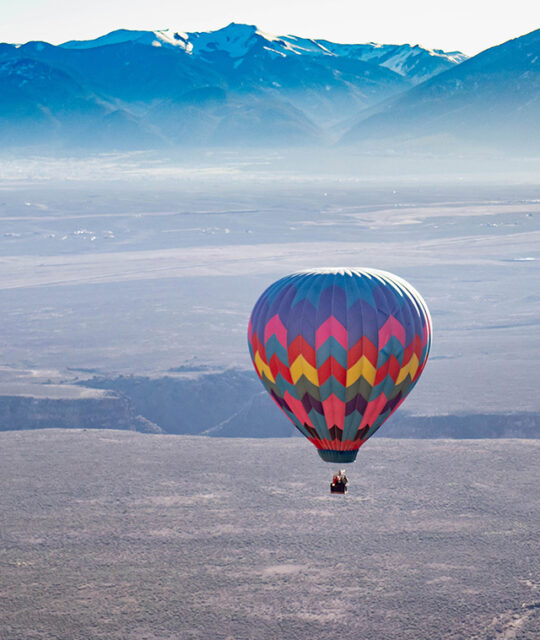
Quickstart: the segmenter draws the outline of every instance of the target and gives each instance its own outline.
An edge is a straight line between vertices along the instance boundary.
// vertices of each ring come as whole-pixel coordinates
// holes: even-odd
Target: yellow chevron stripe
[[[255,354],[255,358],[254,360],[257,370],[262,377],[263,375],[272,382],[275,383],[275,380],[269,367],[269,366],[264,363],[260,355],[258,349]]]
[[[420,363],[418,358],[415,353],[411,359],[409,372],[411,377],[411,381],[415,376],[417,371]]]
[[[396,385],[400,384],[409,374],[412,380],[418,368],[419,364],[418,358],[415,353],[413,355],[407,364],[403,366],[400,370],[398,377],[396,381]]]
[[[317,386],[319,385],[317,370],[306,361],[302,355],[299,355],[290,368],[291,377],[294,384],[299,380],[302,375],[305,375],[308,380],[313,384]]]
[[[368,383],[373,386],[376,374],[376,369],[368,359],[366,356],[362,356],[352,367],[347,370],[346,385],[348,387],[356,382],[361,376],[365,378]]]

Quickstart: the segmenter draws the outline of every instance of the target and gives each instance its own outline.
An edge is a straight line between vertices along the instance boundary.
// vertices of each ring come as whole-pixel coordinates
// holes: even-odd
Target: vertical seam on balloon
[[[264,332],[266,332],[266,327],[272,316],[271,304],[267,304],[266,314],[263,319],[264,320],[263,325]],[[280,294],[280,289],[287,285],[292,276],[288,276],[277,281],[277,286],[278,292],[276,296],[277,298]],[[260,340],[264,347],[266,357],[267,357],[266,346],[266,341],[263,334]],[[277,379],[275,379],[274,383],[270,383],[275,387],[274,392],[279,392],[279,388],[277,384]],[[269,366],[269,362],[267,362],[268,368]]]
[[[408,305],[409,299],[408,292],[397,282],[395,282],[390,279],[385,277],[386,283],[393,287],[397,288],[402,296],[404,301],[404,305],[407,309],[409,316],[412,322],[412,316]],[[382,391],[388,401],[392,395],[393,390],[397,387],[395,381],[390,382],[391,378],[388,381],[389,376],[387,375]],[[381,427],[389,416],[374,428],[372,424],[368,433],[370,437]],[[401,370],[404,360],[406,345],[402,345],[402,356],[399,362],[400,367],[398,368]],[[388,304],[388,300],[385,289],[383,294]],[[372,422],[375,424],[381,414]],[[406,336],[406,329],[404,326],[405,332],[405,338]],[[395,357],[393,352],[391,356]],[[416,331],[416,327],[412,328]],[[388,395],[387,391],[391,391]]]
[[[282,321],[280,312],[285,303],[286,300],[288,300],[289,292],[281,299],[276,312],[287,333],[286,346],[285,350],[286,352],[287,362],[283,364],[290,370],[290,369],[287,345],[288,347],[288,329]],[[290,275],[289,282],[292,288],[299,278],[299,275]],[[301,433],[307,437],[309,437],[304,431],[304,426],[302,423],[302,429],[300,429],[293,419],[291,421]],[[295,385],[293,384],[289,392],[294,391],[294,397],[301,401],[301,398],[298,398],[298,394]],[[290,411],[299,424],[302,422],[296,416],[294,411]],[[293,299],[297,293],[297,289],[295,287]],[[283,386],[287,386],[287,382],[285,381]],[[276,377],[276,384],[277,382],[277,375]]]
[[[360,394],[362,379],[366,380],[364,376],[365,360],[363,360],[357,383],[357,390],[356,397]],[[373,307],[375,307],[375,302],[372,295],[370,283],[370,277],[369,275],[365,282],[367,291],[371,300]],[[361,338],[364,338],[366,334],[365,329],[365,318],[363,305],[360,306],[362,325],[362,331]],[[354,437],[356,438],[359,432],[359,428],[363,419],[364,411],[360,417]],[[368,398],[364,399],[367,405],[371,391],[368,394]],[[364,282],[364,278],[362,275],[359,284]],[[362,356],[363,355],[364,340],[362,340]]]
[[[387,400],[389,399],[388,391],[395,387],[395,383],[388,374],[385,378],[382,390]],[[390,311],[392,306],[394,293],[392,293],[385,287],[382,291],[387,305],[387,309]],[[397,287],[400,293],[403,294],[402,289],[396,285],[393,281],[386,277],[384,277],[385,284],[392,288]],[[400,321],[392,314],[390,315],[398,322]],[[393,350],[392,351],[390,356],[395,358]],[[402,345],[404,355],[405,346]],[[396,336],[392,335],[391,339]],[[403,361],[403,355],[401,361]],[[388,362],[390,358],[387,359]],[[401,370],[401,363],[400,368]]]
[[[418,305],[423,313],[424,319],[428,327],[427,336],[428,334],[428,340],[427,342],[430,348],[431,347],[432,339],[432,320],[430,312],[426,302],[421,294],[417,291],[415,287],[408,282],[404,280],[402,285],[406,288],[414,302]],[[427,354],[430,352],[428,347]]]
[[[415,339],[417,334],[416,319],[413,315],[411,308],[411,296],[410,292],[399,283],[398,283],[401,291],[403,292],[405,302],[406,312],[410,321],[413,333],[413,342]],[[402,367],[406,365],[404,356],[400,365],[400,372]],[[405,350],[409,345],[404,345]]]
[[[407,291],[411,300],[418,308],[418,317],[420,324],[419,331],[423,333],[422,322],[426,323],[427,327],[426,355],[423,361],[419,361],[419,367],[427,362],[431,345],[431,337],[432,333],[431,328],[432,325],[430,312],[421,294],[411,285],[406,281],[402,279],[402,285]],[[419,377],[414,382],[411,376],[411,385],[407,388],[406,395],[408,396],[417,384]],[[423,336],[420,336],[420,337],[423,342]],[[415,333],[415,335],[419,335],[419,333]]]
[[[262,345],[265,337],[261,340],[257,326],[259,323],[259,315],[261,315],[267,298],[268,293],[276,286],[276,282],[267,287],[264,291],[257,302],[251,314],[251,318],[253,333],[257,333],[258,340]],[[255,360],[253,360],[254,367],[256,368],[255,364]]]
[[[284,306],[284,302],[288,299],[289,291],[287,294],[283,296],[277,308],[276,313],[278,316],[279,320],[284,327],[286,332],[286,342],[284,350],[285,350],[287,361],[283,365],[287,368],[289,368],[289,362],[287,346],[288,340],[288,327],[286,327],[281,318],[281,310]],[[291,276],[288,283],[291,287],[295,285],[294,284],[295,276]],[[283,375],[279,372],[276,376],[276,386],[277,384],[277,379],[279,375]],[[284,383],[284,387],[286,386]]]
[[[379,330],[378,321],[375,325],[376,329],[376,345],[375,345],[377,354],[375,370],[377,371],[379,367],[380,345]],[[375,388],[375,378],[374,383],[371,387],[370,391],[368,395],[366,411],[368,410],[369,403],[372,401],[373,392]],[[374,305],[375,315],[376,321],[378,318],[378,304],[375,299],[373,295],[373,289],[371,289],[371,293]],[[376,273],[375,274],[371,274],[373,278],[377,280],[378,284],[385,284],[380,274]],[[371,428],[371,423],[367,427]]]
[[[265,312],[261,320],[263,334],[259,337],[259,342],[263,345],[266,362],[267,367],[270,368],[270,364],[268,361],[268,355],[266,352],[266,341],[265,339],[266,327],[271,317],[271,304],[267,297],[266,303],[267,301]],[[267,380],[271,385],[270,389],[275,392],[275,387],[277,388],[275,381]],[[283,286],[283,282],[281,280],[277,280],[279,284],[275,287],[278,291],[277,295],[279,296],[279,289]],[[267,292],[270,293],[270,290]]]
[[[403,285],[407,290],[411,299],[419,308],[419,315],[420,321],[426,325],[426,332],[427,338],[425,346],[424,343],[422,348],[426,347],[426,352],[424,360],[419,362],[419,367],[423,365],[427,362],[431,348],[432,340],[432,321],[430,312],[422,296],[411,284],[406,281],[403,281]],[[419,334],[423,343],[423,326],[420,326],[420,331],[422,335]]]
[[[346,436],[346,425],[347,417],[346,413],[347,407],[347,376],[348,364],[349,342],[349,327],[348,304],[348,288],[345,284],[346,280],[344,280],[344,287],[343,287],[345,299],[345,312],[344,314],[345,328],[347,332],[346,351],[345,373],[344,396],[344,412],[342,432],[342,441],[344,442],[348,439]]]
[[[317,415],[317,423],[316,430],[317,434],[321,440],[327,437],[319,432],[319,428],[325,426],[324,411],[324,406],[323,408],[323,417],[317,412],[319,411],[314,410]],[[311,304],[309,296],[317,284],[317,277],[312,277],[310,282],[307,286],[305,300]],[[316,327],[314,327],[315,330],[314,335],[315,343],[313,348],[315,356],[315,369],[317,376],[317,382],[318,380],[317,359],[316,336]],[[321,398],[320,385],[316,389],[318,396],[317,400],[318,400],[322,408],[322,400]],[[304,304],[304,308],[302,314],[302,325],[305,325],[306,304]],[[303,358],[301,364],[302,376],[305,377],[304,370],[304,360]],[[310,278],[308,274],[305,279],[309,282]],[[315,309],[315,315],[317,315],[317,309]],[[319,300],[320,302],[320,295]]]
[[[384,311],[388,314],[387,323],[390,318],[390,316],[395,317],[390,313],[391,307],[387,293],[388,279],[383,275],[381,274],[377,276],[384,286],[379,288],[385,307]],[[377,323],[377,365],[375,375],[377,375],[379,368],[379,360],[382,350],[386,348],[393,336],[392,335],[381,350],[379,332],[380,328]],[[384,394],[384,397],[387,398],[386,391],[388,384],[388,375],[384,377],[382,389],[378,397],[373,399],[376,400]],[[370,438],[373,433],[371,430],[373,426],[380,414],[380,412],[376,417],[371,419],[371,424],[369,424],[369,428],[366,432],[366,438]],[[371,389],[369,401],[371,401],[371,396],[373,393],[373,389],[379,385],[373,384]],[[388,362],[389,358],[385,360]]]
[[[334,417],[335,419],[335,409],[334,400],[332,399],[332,395],[335,395],[335,391],[336,381],[334,376],[335,372],[334,360],[330,352],[330,393],[327,399],[331,400],[333,411]],[[330,304],[330,318],[334,318],[335,289],[337,285],[337,275],[332,273],[332,284]],[[329,427],[332,428],[339,425],[336,425],[333,424]],[[328,420],[325,415],[326,422],[328,428]],[[333,324],[331,320],[330,322],[331,326]],[[333,435],[332,433],[329,435]]]
[[[377,343],[372,346],[378,351],[378,332],[376,320],[377,320],[377,309],[372,290],[372,282],[375,277],[374,273],[372,271],[368,271],[364,281],[364,276],[361,272],[361,282],[365,281],[366,287],[366,292],[369,299],[366,303],[370,304],[375,315],[375,330],[377,333]],[[366,359],[362,361],[362,366],[358,380],[357,395],[360,395],[362,380],[365,380],[370,387],[367,398],[363,398],[366,404],[366,409],[362,414],[357,427],[354,437],[356,438],[359,432],[360,423],[362,423],[367,406],[370,400],[373,387],[367,380],[364,375],[364,371],[366,368]],[[361,305],[362,331],[362,338],[367,339],[365,327],[366,327],[363,305]],[[363,339],[362,348],[364,347],[364,341]]]
[[[364,343],[363,338],[365,334],[365,329],[364,314],[362,292],[360,284],[364,282],[364,278],[360,275],[357,281],[353,276],[352,281],[353,286],[357,288],[358,296],[357,300],[360,302],[360,312],[359,316],[361,321],[360,339],[362,343],[362,349]],[[360,393],[361,382],[362,378],[363,362],[358,379],[352,385],[353,388],[352,397],[355,401]],[[361,421],[357,425],[355,431],[349,435],[349,440],[354,441],[358,433],[358,427]],[[347,306],[347,324],[349,327],[349,310]],[[348,350],[355,345],[349,345],[348,341]],[[354,412],[358,411],[355,404]],[[351,429],[347,430],[351,432]]]

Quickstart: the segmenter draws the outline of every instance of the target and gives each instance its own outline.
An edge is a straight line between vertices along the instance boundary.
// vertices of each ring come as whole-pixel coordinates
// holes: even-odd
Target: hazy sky
[[[194,31],[220,28],[232,21],[255,24],[264,31],[280,35],[291,34],[312,37],[321,37],[340,42],[418,43],[428,47],[462,51],[471,54],[540,27],[540,2],[536,0],[454,0],[447,2],[432,0],[368,0],[262,0],[88,0],[0,0],[0,41],[21,43],[30,40],[44,40],[56,44],[71,39],[92,38],[118,28],[141,29],[171,28],[182,31]]]

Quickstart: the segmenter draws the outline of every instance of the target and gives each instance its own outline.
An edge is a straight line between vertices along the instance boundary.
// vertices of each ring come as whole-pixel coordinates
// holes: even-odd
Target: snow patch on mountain
[[[263,31],[254,25],[232,23],[227,26],[215,31],[188,33],[189,42],[193,45],[191,51],[194,56],[206,57],[210,54],[223,53],[234,59],[242,58],[258,46],[271,54],[285,57],[290,54],[299,55],[318,55],[322,54],[334,55],[320,45],[315,40],[305,39],[294,36],[277,36]]]
[[[74,40],[66,42],[60,45],[62,48],[71,49],[86,49],[119,44],[130,42],[138,44],[178,49],[190,53],[192,49],[192,45],[189,41],[188,34],[181,32],[174,32],[168,29],[149,31],[139,31],[133,30],[121,29],[109,33],[105,35],[92,40],[80,41]]]
[[[272,42],[272,37],[259,31],[256,26],[232,23],[226,27],[215,31],[192,33],[188,34],[189,39],[192,44],[192,51],[193,55],[204,55],[220,52],[226,52],[230,57],[235,59],[244,57],[260,38]]]
[[[403,76],[416,76],[416,80],[423,80],[433,75],[433,68],[438,72],[462,62],[468,58],[466,54],[456,51],[448,53],[438,49],[427,49],[419,45],[401,44],[382,44],[371,42],[363,44],[344,44],[334,43],[321,39],[318,43],[332,53],[339,56],[353,58],[383,66]]]
[[[59,46],[70,49],[84,49],[130,42],[157,47],[173,48],[192,55],[206,59],[222,54],[236,61],[235,66],[239,65],[241,60],[252,51],[262,50],[273,56],[323,56],[352,58],[383,66],[405,77],[411,76],[417,81],[424,80],[432,75],[461,62],[467,59],[467,55],[456,51],[448,53],[438,49],[427,49],[417,45],[408,45],[382,44],[371,42],[363,44],[344,44],[289,35],[273,35],[263,31],[254,25],[241,24],[233,22],[221,29],[213,31],[184,33],[167,29],[150,31],[117,30],[93,40],[85,41],[69,41]]]
[[[308,54],[311,55],[323,55],[332,56],[336,55],[317,40],[301,38],[296,36],[288,35],[286,36],[280,36],[279,40],[286,49],[298,55]]]

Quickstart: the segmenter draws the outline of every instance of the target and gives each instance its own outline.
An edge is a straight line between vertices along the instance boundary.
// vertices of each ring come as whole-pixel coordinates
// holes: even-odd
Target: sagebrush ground
[[[539,572],[538,541],[539,510],[537,496],[540,442],[533,440],[422,441],[381,439],[369,441],[350,470],[351,488],[348,496],[330,497],[327,484],[332,467],[319,461],[313,448],[303,440],[216,439],[135,434],[130,432],[50,430],[0,433],[2,464],[0,468],[1,577],[0,636],[2,640],[154,639],[303,640],[438,640],[501,639],[534,640],[540,631],[537,584]]]

